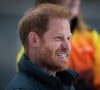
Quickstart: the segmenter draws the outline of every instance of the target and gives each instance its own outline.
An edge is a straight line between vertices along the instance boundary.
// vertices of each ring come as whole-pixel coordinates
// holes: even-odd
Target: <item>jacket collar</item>
[[[76,73],[76,72],[69,69],[66,70],[61,72],[58,72],[56,76],[59,77],[64,84],[71,85],[74,80],[78,77],[78,73]]]
[[[19,67],[19,72],[22,72],[27,74],[31,76],[31,77],[35,77],[36,78],[40,81],[42,81],[42,83],[45,82],[43,83],[55,85],[57,83],[59,82],[57,81],[61,82],[60,81],[64,84],[68,84],[68,85],[72,84],[72,83],[76,78],[78,75],[77,73],[68,69],[68,70],[60,72],[58,72],[56,76],[58,77],[55,77],[47,73],[41,69],[38,65],[34,64],[31,63],[28,59],[25,54],[24,54],[21,59],[18,65]],[[55,81],[55,84],[54,83]]]

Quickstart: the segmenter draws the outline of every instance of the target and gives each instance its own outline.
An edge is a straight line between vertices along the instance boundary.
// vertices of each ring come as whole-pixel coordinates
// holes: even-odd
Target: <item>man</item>
[[[67,71],[68,58],[70,54],[71,49],[70,40],[71,36],[70,27],[69,21],[70,13],[62,7],[57,5],[49,4],[42,4],[34,8],[28,10],[21,20],[19,24],[19,35],[21,40],[24,47],[25,52],[20,61],[19,62],[19,71],[18,73],[13,80],[7,87],[5,90],[74,90],[74,88],[72,84],[77,75],[75,72],[68,70]]]

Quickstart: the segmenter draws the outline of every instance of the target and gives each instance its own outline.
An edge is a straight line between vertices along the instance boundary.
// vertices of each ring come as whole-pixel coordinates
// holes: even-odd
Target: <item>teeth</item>
[[[64,57],[66,57],[66,54],[64,53],[59,53],[56,55],[63,58]]]

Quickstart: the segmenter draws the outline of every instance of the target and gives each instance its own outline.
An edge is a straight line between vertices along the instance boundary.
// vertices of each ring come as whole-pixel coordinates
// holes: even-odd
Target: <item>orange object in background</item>
[[[77,71],[81,76],[84,72],[84,75],[86,71],[91,71],[91,73],[90,73],[92,77],[92,83],[95,90],[100,90],[100,37],[98,33],[94,30],[90,32],[88,31],[83,34],[82,34],[76,30],[76,33],[75,31],[72,37],[71,43],[72,45],[72,49],[69,62],[69,68],[72,68],[70,69]],[[87,77],[89,77],[85,75],[85,79]]]
[[[71,43],[72,45],[72,49],[69,62],[69,67],[74,70],[78,72],[79,73],[86,71],[84,70],[89,70],[93,68],[93,63],[94,61],[93,60],[94,48],[92,40],[93,42],[93,38],[90,37],[94,37],[92,35],[92,31],[88,32],[90,31],[86,31],[83,33],[78,32],[78,30],[76,30],[76,33],[75,31],[72,37]]]

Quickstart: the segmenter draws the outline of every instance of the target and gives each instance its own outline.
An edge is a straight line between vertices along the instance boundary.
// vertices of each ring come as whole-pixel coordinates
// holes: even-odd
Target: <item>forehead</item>
[[[70,25],[69,21],[65,18],[53,18],[49,20],[48,27],[49,30],[46,32],[53,34],[57,34],[57,33],[66,35],[69,34],[67,35],[71,34],[70,29]]]

